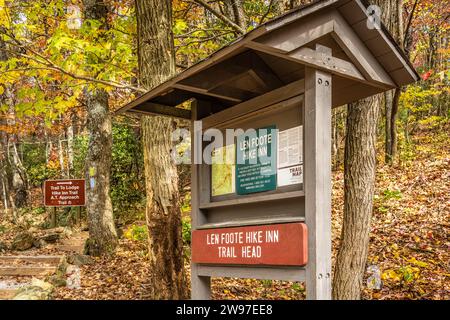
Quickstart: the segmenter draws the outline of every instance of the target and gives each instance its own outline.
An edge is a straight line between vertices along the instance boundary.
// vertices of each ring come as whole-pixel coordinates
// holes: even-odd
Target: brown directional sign
[[[307,247],[307,228],[305,223],[290,223],[284,224],[250,226],[231,228],[210,229],[193,231],[192,238],[192,260],[194,263],[207,264],[229,264],[252,265],[272,265],[295,266],[302,266],[306,265],[308,256]]]
[[[86,194],[85,180],[81,179],[77,179],[73,180],[49,180],[45,181],[44,186],[44,200],[45,206],[56,207],[62,207],[85,206],[86,200],[85,194]]]

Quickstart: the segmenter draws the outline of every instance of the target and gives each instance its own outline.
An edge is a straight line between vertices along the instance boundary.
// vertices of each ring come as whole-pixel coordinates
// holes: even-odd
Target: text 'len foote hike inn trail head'
[[[133,101],[118,111],[162,115],[187,119],[192,121],[192,264],[192,298],[197,299],[210,299],[210,277],[231,277],[306,281],[307,299],[331,299],[331,114],[332,108],[417,81],[420,77],[384,27],[372,22],[379,20],[370,18],[366,4],[361,1],[330,0],[316,2],[294,10],[262,25],[219,51]],[[255,136],[239,135],[226,145],[212,150],[212,166],[201,161],[203,152],[209,143],[210,127],[224,132],[228,129],[255,129]],[[180,104],[191,99],[191,110],[179,108]],[[222,165],[218,159],[227,159]]]

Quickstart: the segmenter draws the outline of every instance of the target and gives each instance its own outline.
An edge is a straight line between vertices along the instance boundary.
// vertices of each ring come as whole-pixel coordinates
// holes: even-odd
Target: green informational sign
[[[276,189],[277,171],[276,159],[277,141],[277,134],[276,125],[254,130],[249,130],[237,138],[236,155],[236,193],[239,195],[268,191]]]

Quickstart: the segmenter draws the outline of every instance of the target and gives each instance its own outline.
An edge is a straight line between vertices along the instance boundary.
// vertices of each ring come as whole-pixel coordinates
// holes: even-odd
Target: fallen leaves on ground
[[[382,284],[380,290],[364,288],[363,299],[450,299],[450,173],[450,129],[439,132],[424,132],[414,137],[415,157],[403,159],[395,166],[379,165],[377,171],[377,181],[367,266],[373,266],[380,270]],[[95,258],[95,264],[81,266],[81,289],[57,288],[54,299],[149,299],[147,280],[151,271],[148,267],[145,241],[133,241],[121,238],[120,244],[114,256]],[[303,283],[263,280],[215,278],[212,282],[213,299],[305,299],[305,287]],[[333,258],[336,254],[342,225],[344,184],[343,171],[334,173],[333,180],[332,232],[333,242]],[[51,246],[43,249],[34,249],[26,254],[57,254]],[[4,231],[0,236],[0,241],[10,242],[12,235]],[[186,268],[189,277],[189,264]]]

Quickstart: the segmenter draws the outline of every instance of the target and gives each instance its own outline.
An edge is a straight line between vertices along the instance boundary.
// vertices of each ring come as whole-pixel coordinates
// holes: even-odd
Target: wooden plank
[[[332,78],[331,74],[309,68],[307,67],[305,81],[305,125],[304,150],[305,158],[304,163],[305,207],[306,223],[309,229],[308,242],[309,262],[306,268],[306,292],[307,299],[314,299],[327,300],[331,299],[331,120]],[[319,45],[316,49],[331,56],[331,49]]]
[[[230,228],[220,228],[197,230],[192,231],[192,261],[199,264],[261,266],[294,266],[298,267],[305,266],[308,261],[307,238],[307,227],[305,223],[298,222],[294,223],[288,223],[264,225],[241,226]]]
[[[253,41],[253,42],[257,42],[273,48],[280,53],[290,52],[306,45],[332,32],[334,23],[332,18],[328,16],[325,12],[324,14],[316,15],[297,21],[281,29],[272,32],[264,36]]]
[[[303,93],[304,87],[304,78],[282,87],[244,102],[240,104],[236,105],[231,108],[221,111],[203,119],[203,128],[206,129],[210,128],[244,115],[258,110],[268,106],[288,99]]]
[[[243,45],[249,40],[255,38],[265,32],[265,28],[258,28],[245,37],[242,41],[236,41],[228,46],[225,47],[215,53],[206,59],[199,62],[193,66],[185,70],[173,78],[163,83],[129,103],[115,112],[116,114],[120,114],[129,110],[155,97],[163,95],[173,90],[173,85],[199,72],[204,69],[214,65],[226,59],[234,56],[245,51],[247,49]]]
[[[337,8],[339,12],[345,16],[347,21],[350,25],[352,25],[359,22],[363,20],[367,22],[367,15],[359,10],[358,11],[358,7],[355,2],[356,1],[350,1],[345,4],[340,6]]]
[[[60,250],[66,252],[76,252],[82,254],[84,250],[84,246],[80,244],[81,245],[68,245],[62,244],[57,247],[59,251]]]
[[[228,96],[223,95],[210,92],[206,89],[204,89],[187,85],[179,84],[174,84],[173,87],[174,88],[182,90],[196,93],[204,95],[218,98],[234,102],[242,102],[239,98]]]
[[[230,200],[214,202],[204,203],[200,204],[200,208],[203,209],[221,208],[223,207],[254,203],[267,202],[277,200],[282,200],[294,198],[299,198],[304,196],[304,191],[291,191],[293,192],[277,193],[273,194],[255,195],[254,194],[250,196]]]
[[[367,97],[380,93],[381,91],[379,88],[368,85],[362,85],[358,83],[353,83],[353,84],[337,89],[335,84],[333,92],[332,102],[332,106],[335,107],[341,106],[348,103],[354,102]]]
[[[58,264],[60,263],[63,257],[61,256],[0,256],[0,263],[3,262],[11,263],[12,262],[22,262],[37,263]]]
[[[265,225],[285,223],[302,222],[306,221],[304,217],[283,217],[271,216],[266,218],[251,219],[231,220],[226,222],[218,223],[210,223],[201,225],[197,227],[197,230],[217,228],[223,228],[243,226],[260,225]]]
[[[191,112],[189,110],[168,106],[158,104],[149,102],[145,102],[129,111],[140,113],[154,115],[159,115],[190,120],[191,116]]]
[[[303,95],[300,94],[291,98],[275,103],[271,105],[256,109],[256,110],[249,113],[245,113],[228,121],[224,121],[215,125],[216,128],[220,129],[233,128],[242,128],[238,125],[244,121],[251,121],[255,118],[260,118],[264,115],[272,113],[277,110],[281,112],[283,110],[290,107],[294,104],[298,104],[303,102]],[[209,123],[206,124],[209,125]],[[250,127],[253,128],[253,126]]]
[[[329,14],[334,20],[334,30],[332,34],[333,37],[363,74],[367,80],[371,80],[380,87],[387,89],[391,89],[397,86],[396,85],[391,78],[365,45],[359,38],[353,30],[338,12],[334,11]]]
[[[369,40],[374,39],[379,37],[379,34],[375,28],[373,29],[369,29],[367,25],[368,21],[367,16],[366,18],[359,22],[353,25],[347,20],[359,37],[364,43]]]
[[[42,276],[54,274],[56,271],[57,267],[0,267],[0,276]]]
[[[18,291],[18,289],[0,289],[0,300],[7,300],[11,299],[15,296]]]
[[[358,69],[350,62],[334,57],[328,57],[326,58],[322,55],[309,48],[305,47],[300,48],[288,54],[280,53],[274,50],[270,47],[252,42],[250,42],[247,46],[252,49],[279,57],[285,59],[301,64],[327,71],[342,77],[366,83],[367,81]]]
[[[201,128],[196,127],[196,121],[201,117],[202,113],[208,113],[208,109],[210,109],[210,105],[204,105],[202,106],[200,101],[194,101],[191,105],[192,114],[191,123],[191,156],[193,161],[191,161],[191,208],[192,230],[195,230],[197,226],[205,223],[205,217],[199,207],[200,199],[201,178],[200,174],[201,170],[202,154],[202,135]],[[191,262],[191,299],[196,300],[207,300],[211,299],[211,278],[208,276],[202,276],[198,274],[197,264]]]
[[[305,269],[301,267],[300,268],[288,267],[283,268],[281,267],[274,268],[268,267],[255,267],[247,266],[243,267],[235,266],[223,266],[197,265],[197,273],[200,275],[211,277],[245,278],[267,280],[299,281],[305,281]]]
[[[382,29],[375,29],[379,34],[382,40],[389,46],[391,50],[395,55],[397,60],[398,60],[402,63],[404,70],[402,70],[403,75],[397,78],[398,74],[390,76],[396,81],[397,86],[401,86],[406,85],[419,80],[420,78],[414,68],[408,60],[408,58],[401,54],[396,46],[392,41],[386,34]],[[359,0],[354,1],[362,12],[366,12],[366,8],[364,4]]]
[[[191,263],[191,300],[211,300],[211,275],[206,272],[201,272],[201,266],[195,263]]]
[[[306,6],[304,7],[298,7],[295,11],[295,9],[290,12],[272,20],[268,22],[264,25],[268,31],[271,31],[277,29],[293,22],[299,19],[307,16],[327,7],[333,7],[337,5],[342,5],[353,0],[324,0],[320,1],[314,1]]]
[[[401,69],[406,74],[408,73],[404,70],[404,66],[402,62],[398,60],[394,52],[390,52],[382,56],[378,56],[377,59],[385,68],[389,73],[391,77],[395,80],[397,80],[396,76],[392,73],[393,71]]]
[[[251,67],[250,72],[255,79],[259,81],[260,85],[266,88],[266,92],[270,91],[283,86],[284,84],[278,77],[268,64],[267,65],[263,59],[252,51],[252,55],[251,62]]]

